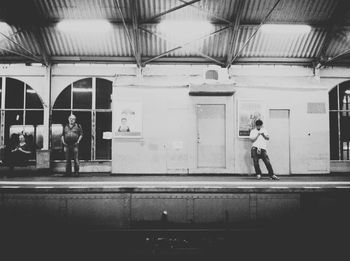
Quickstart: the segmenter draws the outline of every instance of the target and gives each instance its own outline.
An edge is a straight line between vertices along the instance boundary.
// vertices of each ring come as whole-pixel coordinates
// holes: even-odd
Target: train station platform
[[[38,175],[21,171],[13,174],[6,173],[0,176],[0,191],[12,192],[57,192],[61,193],[70,192],[127,192],[186,192],[194,193],[217,192],[229,193],[244,192],[248,193],[255,192],[297,192],[318,192],[350,190],[350,173],[334,173],[319,175],[297,175],[279,176],[280,180],[270,180],[268,176],[263,176],[261,180],[257,180],[254,175],[227,174],[199,175],[170,175],[166,174],[162,175],[131,175],[125,174],[115,175],[111,175],[107,173],[83,173],[78,177],[66,177],[62,174],[58,174],[41,173]]]
[[[27,176],[23,175],[0,177],[0,227],[6,241],[3,245],[16,248],[16,244],[29,247],[29,251],[35,256],[35,250],[39,243],[41,251],[60,252],[60,260],[67,257],[67,249],[74,252],[78,259],[83,256],[85,260],[91,257],[100,258],[110,254],[115,257],[124,254],[132,259],[124,260],[180,260],[213,260],[213,258],[235,257],[241,260],[256,260],[262,253],[276,260],[300,259],[301,254],[308,259],[313,260],[328,257],[335,261],[347,248],[343,238],[350,234],[350,175],[335,173],[323,175],[304,175],[280,176],[280,180],[276,181],[264,177],[257,181],[254,176],[240,175],[198,175],[194,176],[174,175],[169,176],[153,175],[111,175],[103,173],[83,174],[78,177],[64,177],[60,174]],[[39,238],[32,241],[32,237]]]

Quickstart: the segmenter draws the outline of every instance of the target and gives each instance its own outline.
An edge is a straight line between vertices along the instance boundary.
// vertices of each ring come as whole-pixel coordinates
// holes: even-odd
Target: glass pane
[[[26,93],[26,108],[41,109],[43,109],[43,106],[41,101],[38,95],[35,90],[30,87],[27,84]]]
[[[330,112],[330,154],[331,160],[339,160],[339,143],[338,124],[338,112]]]
[[[75,114],[77,123],[78,123],[82,126],[83,132],[83,137],[80,143],[79,148],[79,159],[87,160],[91,160],[91,112],[82,112],[74,111],[73,113]]]
[[[71,86],[68,86],[62,91],[56,99],[56,100],[53,107],[55,109],[61,108],[64,109],[70,109],[71,107]]]
[[[96,79],[96,109],[111,109],[111,102],[112,86],[112,82],[107,80],[101,79]]]
[[[28,146],[30,151],[33,152],[29,155],[28,159],[35,159],[35,150],[36,148],[34,144],[35,144],[34,135],[34,129],[33,125],[25,125],[19,124],[21,125],[11,125],[9,128],[9,134],[8,136],[9,138],[6,144],[8,149],[7,154],[8,155],[9,155],[9,151],[14,148],[18,144],[19,140],[18,141],[19,134],[24,134],[25,140]]]
[[[5,154],[4,148],[0,148],[0,160],[1,162],[4,161],[4,152]],[[1,121],[2,113],[0,110],[0,123]],[[0,89],[1,91],[1,86]],[[1,99],[1,95],[0,97]]]
[[[337,87],[334,87],[329,93],[329,106],[330,110],[338,110],[337,97]]]
[[[68,123],[68,118],[70,114],[70,111],[52,111],[52,116],[51,137],[51,147],[52,153],[51,155],[53,160],[62,160],[65,158],[62,144],[61,139],[61,138],[63,131],[63,126]]]
[[[2,102],[1,104],[2,98],[2,77],[0,77],[0,108],[2,108],[1,106]],[[1,157],[0,159],[1,161]]]
[[[112,113],[110,112],[97,112],[96,115],[96,159],[111,159],[111,140],[109,139],[103,139],[103,133],[106,132],[111,132],[112,130]]]
[[[73,83],[73,108],[78,109],[91,109],[92,107],[92,78],[88,78],[90,79],[84,79]]]
[[[341,159],[345,160],[349,160],[349,152],[350,154],[349,147],[349,142],[342,142],[343,146],[343,158]]]
[[[5,145],[7,146],[12,144],[9,144],[10,138],[11,135],[15,133],[13,132],[17,132],[17,126],[14,130],[14,125],[19,125],[23,125],[23,110],[18,110],[20,111],[6,111],[5,114]],[[11,128],[12,126],[12,130]]]
[[[26,111],[25,118],[25,122],[26,126],[33,126],[33,132],[31,135],[30,140],[32,143],[32,145],[31,146],[36,149],[41,149],[43,146],[43,134],[37,135],[40,133],[37,133],[38,128],[38,125],[42,126],[44,118],[44,114],[43,110],[39,111]],[[40,130],[43,128],[42,127],[38,129]]]
[[[44,117],[44,113],[43,110],[38,111],[34,111],[26,110],[25,123],[27,125],[39,125],[43,124]]]
[[[43,141],[45,132],[44,131],[44,126],[42,125],[37,125],[39,126],[35,126],[35,139],[36,149],[42,149],[43,147]]]
[[[23,109],[24,103],[24,83],[20,81],[14,79],[8,78],[6,78],[6,98],[5,96],[6,102],[6,108],[19,108]]]

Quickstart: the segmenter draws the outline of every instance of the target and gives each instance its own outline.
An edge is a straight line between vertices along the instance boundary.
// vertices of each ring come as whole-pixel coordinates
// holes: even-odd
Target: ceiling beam
[[[234,55],[234,48],[235,48],[238,37],[239,30],[240,26],[241,17],[243,12],[244,5],[244,1],[242,0],[238,0],[237,9],[237,10],[234,15],[234,24],[232,28],[230,30],[230,38],[227,52],[226,67],[229,68],[233,59]]]
[[[43,63],[46,67],[49,66],[50,61],[48,53],[45,45],[44,44],[44,39],[41,33],[39,28],[37,27],[32,27],[31,32],[32,32],[37,43],[40,49],[41,54],[43,61]]]
[[[141,61],[140,61],[138,56],[136,52],[136,44],[130,33],[127,25],[125,21],[124,16],[119,3],[119,0],[114,0],[115,3],[117,8],[118,13],[121,18],[123,22],[124,29],[126,34],[134,56],[138,67],[141,67]]]
[[[209,16],[213,16],[216,20],[209,22],[212,24],[218,26],[225,26],[229,25],[233,27],[234,23],[229,21],[224,18],[221,18],[213,14],[208,13]],[[62,20],[56,19],[50,19],[44,21],[39,25],[42,27],[50,27],[54,26],[59,22]],[[329,24],[326,22],[317,22],[315,23],[308,23],[311,27],[316,28],[324,28]],[[140,25],[158,25],[160,21],[148,21],[148,19],[144,20],[139,20],[138,23]],[[117,19],[107,19],[109,22],[115,25],[120,26],[124,26],[123,20]],[[240,26],[243,27],[255,27],[260,26],[260,23],[241,23]],[[301,24],[306,24],[304,23],[292,21],[284,21],[278,24],[292,24],[296,25]],[[133,21],[124,17],[124,21],[126,25],[128,25],[132,26]],[[189,6],[199,9],[203,9],[203,8],[191,5]],[[27,26],[31,26],[35,25],[29,22]],[[5,22],[7,21],[5,21],[0,18],[0,21]],[[201,11],[205,12],[207,11],[203,10]],[[347,25],[350,27],[350,24]]]
[[[328,64],[329,64],[346,56],[349,54],[350,54],[350,49],[348,49],[344,51],[335,56],[334,57],[322,62],[323,63],[317,64],[319,65],[315,68],[319,69],[327,65]]]
[[[216,59],[212,57],[205,54],[198,50],[194,50],[194,52],[203,57],[221,66],[224,66],[225,64],[223,62]],[[167,38],[157,33],[151,31],[147,29],[141,27],[139,28],[149,34],[157,36],[159,38],[171,43],[171,41]]]
[[[158,59],[171,53],[180,49],[184,48],[184,47],[194,43],[195,42],[203,40],[208,38],[212,36],[228,29],[229,28],[231,27],[227,26],[226,26],[209,34],[193,40],[185,43],[176,47],[166,51],[160,54],[145,61],[143,64],[144,65]]]
[[[134,57],[130,57],[102,56],[51,56],[50,59],[51,64],[68,63],[68,64],[77,63],[118,64],[134,64],[135,62]],[[295,65],[312,66],[313,58],[295,58],[273,57],[244,57],[236,59],[235,64],[278,64]],[[207,58],[196,56],[183,57],[175,56],[171,57],[167,56],[168,57],[162,57],[151,63],[154,64],[208,64]],[[29,57],[27,58],[20,56],[1,56],[1,63],[26,63],[32,61]],[[221,57],[214,57],[214,59],[219,60],[223,63],[226,61]],[[149,59],[153,57],[144,57],[144,59]]]
[[[153,16],[141,22],[142,23],[146,23],[148,22],[157,20],[160,17],[175,11],[181,9],[185,7],[193,4],[194,3],[201,1],[202,0],[193,0],[191,1],[178,6],[172,8],[160,13]]]
[[[39,63],[43,63],[42,60],[39,59],[35,57],[24,54],[23,53],[12,50],[6,48],[0,47],[0,50],[6,51],[7,52],[12,53],[19,56],[24,57],[22,58],[27,58],[26,61],[34,61]],[[3,61],[4,61],[3,57],[0,57],[0,60]]]
[[[212,12],[208,10],[203,8],[203,7],[196,5],[196,6],[192,4],[190,4],[190,7],[197,9],[213,18],[214,18],[219,21],[221,21],[225,23],[225,25],[228,24],[232,26],[233,26],[233,23],[230,21],[222,17],[218,16]],[[183,3],[188,4],[189,2],[182,0],[178,0]]]
[[[314,61],[315,66],[317,69],[321,68],[324,64],[329,63],[329,59],[327,57],[327,52],[331,44],[332,40],[339,37],[347,38],[342,35],[339,35],[339,30],[342,30],[342,25],[345,19],[350,6],[349,0],[339,0],[335,9],[332,15],[329,20],[325,26],[326,34],[325,38]],[[337,59],[343,56],[342,52],[341,54],[331,59],[332,60]]]
[[[12,39],[12,38],[25,30],[21,29],[16,29],[18,30],[12,33],[13,34],[8,35],[8,37]],[[2,38],[4,39],[0,39],[0,45],[3,41],[4,42],[8,40],[7,38]]]
[[[44,62],[40,59],[33,53],[22,45],[18,43],[12,39],[8,36],[1,32],[0,33],[1,37],[2,36],[9,41],[19,47],[23,50],[29,54],[24,54],[24,53],[8,49],[1,47],[0,48],[1,49],[5,51],[13,53],[24,57],[29,58],[34,61],[41,63],[43,63]]]
[[[139,7],[138,0],[131,0],[131,6],[132,22],[133,34],[135,53],[136,57],[137,65],[140,69],[142,66],[142,53],[141,48],[140,35],[138,26],[139,20]]]
[[[232,64],[246,47],[248,44],[255,36],[260,29],[261,27],[267,20],[280,2],[282,0],[277,0],[273,7],[271,9],[268,13],[264,18],[258,27],[255,31],[248,39],[241,48],[229,62],[228,65],[229,68]]]

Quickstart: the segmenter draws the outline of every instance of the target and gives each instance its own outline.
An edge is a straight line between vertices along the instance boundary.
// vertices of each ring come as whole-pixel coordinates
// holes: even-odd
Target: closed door
[[[225,105],[223,104],[216,105],[210,104],[198,104],[196,109],[197,121],[197,168],[226,168],[226,137],[225,124]]]
[[[289,110],[283,109],[271,109],[269,112],[269,125],[265,126],[268,131],[270,135],[270,139],[268,145],[268,152],[275,174],[290,174],[290,124],[289,120],[290,118],[290,114]]]

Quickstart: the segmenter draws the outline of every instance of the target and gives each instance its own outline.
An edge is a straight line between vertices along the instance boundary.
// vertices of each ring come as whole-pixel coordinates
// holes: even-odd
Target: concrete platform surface
[[[27,190],[58,192],[118,192],[197,192],[250,192],[298,192],[313,191],[317,192],[333,190],[350,190],[350,174],[348,175],[334,173],[325,175],[304,175],[280,176],[280,181],[271,180],[265,175],[261,180],[257,180],[255,176],[241,175],[216,175],[210,176],[206,175],[186,176],[182,175],[178,176],[170,175],[111,175],[99,173],[93,174],[82,174],[78,177],[65,177],[61,174],[57,174],[36,176],[28,176],[24,175],[7,177],[3,176],[0,180],[0,190],[20,191]]]

